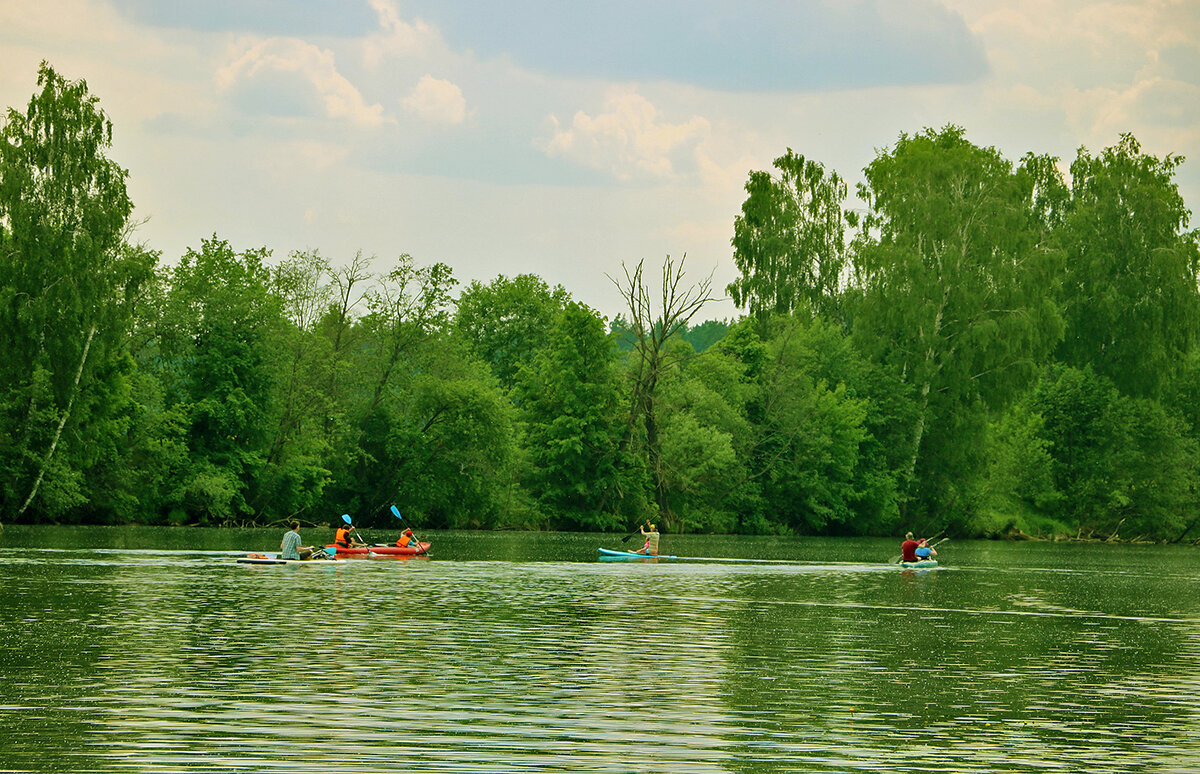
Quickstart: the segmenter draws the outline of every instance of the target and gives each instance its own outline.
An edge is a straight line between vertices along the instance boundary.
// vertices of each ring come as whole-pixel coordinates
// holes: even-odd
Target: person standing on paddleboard
[[[659,538],[660,536],[656,529],[656,525],[647,520],[645,524],[649,527],[648,531],[645,527],[639,526],[642,535],[646,537],[646,541],[641,551],[636,553],[642,553],[648,555],[658,555]]]
[[[299,532],[299,521],[292,521],[290,524],[290,530],[285,533],[281,542],[280,553],[280,558],[297,560],[310,558],[313,551],[313,546],[300,546],[301,538]]]

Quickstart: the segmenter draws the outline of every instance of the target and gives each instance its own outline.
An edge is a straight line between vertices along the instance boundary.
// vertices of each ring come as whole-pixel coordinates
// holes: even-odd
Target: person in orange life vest
[[[901,545],[902,556],[901,562],[915,562],[919,560],[916,554],[916,549],[920,547],[924,541],[915,539],[912,532],[907,532],[904,540]]]
[[[335,546],[343,548],[353,548],[367,545],[358,541],[353,538],[353,526],[350,524],[343,524],[337,528],[335,535]]]
[[[414,547],[419,545],[411,529],[405,529],[400,538],[396,542],[397,547]]]

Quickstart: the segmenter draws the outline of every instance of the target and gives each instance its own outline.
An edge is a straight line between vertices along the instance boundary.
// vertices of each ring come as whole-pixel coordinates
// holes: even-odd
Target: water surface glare
[[[1200,556],[1196,549],[949,543],[938,570],[903,571],[886,563],[891,542],[666,537],[672,552],[710,560],[663,563],[596,562],[595,547],[621,545],[601,535],[436,536],[429,560],[364,559],[332,564],[268,567],[237,565],[234,556],[279,541],[272,531],[238,552],[216,538],[192,548],[23,547],[0,563],[0,740],[3,772],[866,772],[1194,772],[1200,770]]]

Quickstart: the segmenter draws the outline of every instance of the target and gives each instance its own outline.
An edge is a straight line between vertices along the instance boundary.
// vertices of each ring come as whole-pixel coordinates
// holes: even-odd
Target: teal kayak
[[[637,560],[654,559],[673,560],[679,557],[664,555],[651,555],[628,551],[615,550],[600,548],[598,550],[601,559],[614,559]]]
[[[900,566],[906,568],[934,568],[939,566],[937,560],[931,559],[924,560],[920,560],[915,562],[899,562]]]

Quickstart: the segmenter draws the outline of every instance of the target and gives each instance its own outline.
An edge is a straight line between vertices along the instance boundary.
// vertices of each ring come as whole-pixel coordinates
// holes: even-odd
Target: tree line
[[[734,321],[702,321],[703,310],[718,294],[710,279],[688,280],[683,258],[625,266],[612,280],[627,309],[611,321],[533,274],[459,284],[446,264],[354,256],[336,262],[312,249],[277,258],[265,247],[235,247],[214,233],[170,264],[135,237],[126,171],[108,157],[113,126],[83,81],[68,81],[44,63],[28,108],[8,110],[0,134],[0,506],[4,520],[35,523],[267,525],[291,518],[322,524],[347,511],[363,526],[388,524],[391,503],[426,528],[628,530],[648,517],[667,531],[885,535],[913,529],[968,535],[1063,535],[1185,540],[1200,528],[1200,346],[1200,249],[1173,177],[1182,157],[1147,155],[1131,135],[1096,156],[1082,148],[1065,175],[1057,158],[1028,154],[1017,163],[967,140],[960,126],[902,135],[867,166],[857,193],[865,209],[846,209],[847,185],[836,172],[789,150],[767,171],[751,171],[731,239],[739,277],[725,289],[745,314]]]

